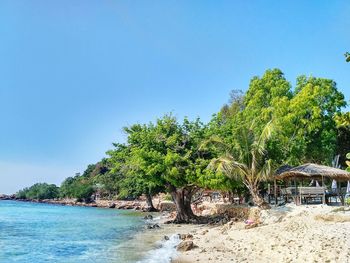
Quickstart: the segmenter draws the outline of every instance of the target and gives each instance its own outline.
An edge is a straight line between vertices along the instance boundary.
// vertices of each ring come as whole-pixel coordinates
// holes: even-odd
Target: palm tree
[[[254,204],[261,208],[266,209],[271,207],[269,205],[259,193],[259,184],[271,175],[271,160],[267,158],[266,147],[267,142],[271,136],[272,128],[272,123],[270,122],[265,126],[261,134],[257,135],[254,131],[254,121],[250,127],[240,127],[235,140],[235,144],[233,147],[229,147],[229,145],[225,145],[219,138],[212,138],[211,142],[222,147],[220,148],[225,150],[224,154],[218,158],[212,160],[209,166],[211,168],[224,173],[228,177],[237,180],[241,180],[244,185],[248,188],[252,197]]]

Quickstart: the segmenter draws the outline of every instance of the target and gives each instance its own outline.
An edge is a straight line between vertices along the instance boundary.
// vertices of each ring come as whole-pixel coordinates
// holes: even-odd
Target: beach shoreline
[[[144,263],[157,262],[187,263],[192,262],[271,262],[349,262],[350,254],[350,213],[350,208],[321,205],[309,205],[297,206],[292,203],[287,205],[266,210],[258,210],[254,207],[249,209],[256,212],[250,214],[247,219],[253,220],[253,225],[247,224],[246,220],[234,218],[225,223],[213,224],[165,224],[170,218],[171,213],[145,213],[145,215],[152,215],[148,220],[146,216],[144,229],[138,232],[129,243],[134,245],[138,244],[142,250],[143,259],[139,261]],[[178,251],[177,247],[182,242],[192,241],[193,245],[189,250]],[[106,201],[94,207],[108,208]],[[122,205],[126,204],[133,206],[135,201],[123,201]],[[53,202],[44,202],[39,203],[45,203],[63,205],[72,205]],[[251,218],[251,214],[255,214],[259,211],[259,217]],[[160,262],[157,253],[163,256]],[[86,205],[74,204],[76,206],[84,206]],[[181,239],[181,235],[187,236]]]

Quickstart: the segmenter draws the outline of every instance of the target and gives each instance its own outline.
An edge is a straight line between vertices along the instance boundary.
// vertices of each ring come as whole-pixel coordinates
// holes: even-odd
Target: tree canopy
[[[47,199],[51,199],[58,198],[59,196],[59,189],[56,185],[52,184],[42,183],[37,183],[28,188],[25,188],[21,190],[16,193],[16,197],[22,199],[40,200]]]
[[[51,185],[38,184],[20,191],[17,195],[27,198],[56,198],[58,195],[63,198],[75,198],[79,200],[89,201],[91,197],[97,194],[102,198],[133,199],[145,195],[150,211],[155,210],[152,203],[152,196],[162,192],[169,192],[177,208],[176,222],[187,222],[198,220],[191,208],[191,202],[198,189],[213,189],[233,193],[240,193],[249,190],[255,205],[266,206],[260,194],[260,187],[263,181],[269,177],[277,167],[284,164],[297,165],[308,162],[330,164],[335,155],[340,154],[340,163],[345,167],[346,153],[350,152],[350,112],[342,112],[346,104],[344,96],[337,88],[336,82],[330,79],[304,75],[297,77],[295,85],[290,84],[280,69],[269,69],[261,76],[252,77],[246,92],[235,90],[231,91],[229,102],[205,124],[198,119],[192,120],[185,118],[180,121],[171,114],[165,115],[154,122],[143,124],[134,124],[124,128],[127,139],[125,143],[114,143],[112,149],[107,152],[107,157],[94,164],[90,164],[83,173],[65,179],[59,189]]]

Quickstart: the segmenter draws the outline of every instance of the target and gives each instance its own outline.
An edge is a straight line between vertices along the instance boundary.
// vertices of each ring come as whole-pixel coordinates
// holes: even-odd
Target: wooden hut
[[[280,169],[276,172],[275,181],[275,188],[276,186],[276,180],[284,180],[282,181],[291,180],[295,180],[295,192],[297,192],[297,188],[296,181],[299,180],[308,179],[312,180],[313,179],[322,181],[322,186],[324,186],[324,179],[327,178],[333,179],[339,182],[344,181],[350,181],[350,173],[344,170],[327,166],[310,163],[302,165],[295,167],[289,167],[291,168],[285,167]],[[323,190],[323,203],[325,203],[326,194]],[[313,191],[318,193],[321,190],[314,188]]]

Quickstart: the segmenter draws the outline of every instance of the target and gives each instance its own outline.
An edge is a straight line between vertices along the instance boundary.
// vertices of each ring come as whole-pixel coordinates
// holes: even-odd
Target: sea
[[[42,263],[46,262],[61,263],[130,263],[134,262],[143,263],[169,263],[176,254],[176,245],[180,242],[177,235],[171,235],[167,238],[162,240],[166,231],[162,230],[147,230],[145,226],[156,222],[149,222],[143,218],[144,214],[135,211],[86,207],[66,206],[38,203],[11,201],[0,201],[0,263],[10,263],[14,262],[27,263]]]

